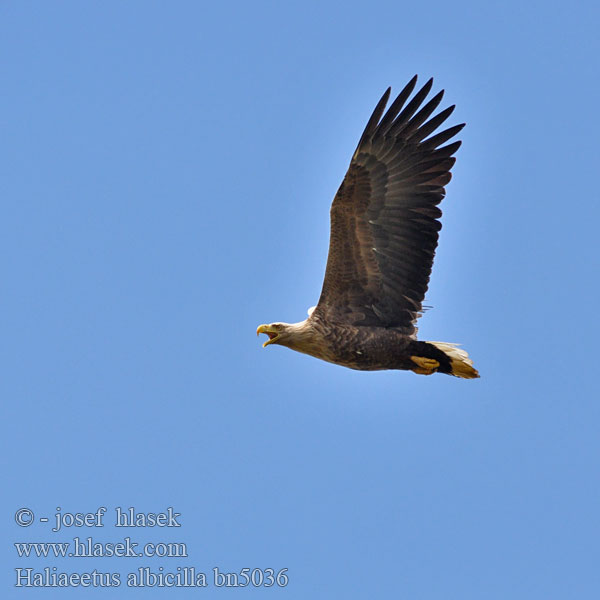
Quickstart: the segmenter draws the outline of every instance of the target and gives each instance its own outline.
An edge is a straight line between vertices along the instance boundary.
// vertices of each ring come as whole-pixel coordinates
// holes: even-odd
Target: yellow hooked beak
[[[262,324],[257,329],[257,336],[262,333],[267,334],[270,338],[263,343],[263,348],[272,343],[277,339],[279,335],[277,331],[270,325]]]

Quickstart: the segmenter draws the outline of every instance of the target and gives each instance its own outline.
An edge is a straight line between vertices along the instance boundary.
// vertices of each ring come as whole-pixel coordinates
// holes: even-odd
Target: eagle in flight
[[[439,205],[444,196],[460,141],[448,143],[465,125],[460,124],[435,133],[456,107],[451,106],[431,117],[442,100],[443,90],[423,105],[433,85],[432,78],[409,100],[417,81],[416,75],[403,89],[384,114],[391,90],[387,88],[369,120],[352,157],[348,170],[331,206],[330,246],[322,291],[317,306],[311,309],[306,320],[293,324],[278,322],[260,325],[256,332],[267,334],[269,338],[263,345],[278,344],[342,366],[360,370],[400,369],[428,375],[438,372],[468,379],[480,377],[467,353],[452,343],[417,341],[415,324],[422,311],[422,303],[427,289],[441,226]]]

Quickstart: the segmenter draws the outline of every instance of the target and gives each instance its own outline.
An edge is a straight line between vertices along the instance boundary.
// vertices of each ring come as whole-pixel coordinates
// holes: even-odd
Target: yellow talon
[[[411,360],[418,366],[412,371],[418,374],[429,375],[435,373],[440,364],[437,360],[418,356],[410,356]]]

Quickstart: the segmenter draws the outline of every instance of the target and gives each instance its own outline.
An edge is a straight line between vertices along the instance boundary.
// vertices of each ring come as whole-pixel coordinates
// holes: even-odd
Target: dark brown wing
[[[419,315],[428,284],[441,225],[439,204],[445,195],[444,187],[451,179],[450,170],[456,160],[452,156],[460,146],[459,141],[440,147],[461,130],[464,124],[456,126],[428,138],[452,113],[454,105],[430,118],[442,100],[443,90],[421,107],[432,86],[431,79],[406,103],[416,84],[416,75],[402,91],[382,118],[390,93],[389,87],[376,107],[367,125],[331,207],[331,228],[329,254],[322,292],[314,316],[337,322],[397,328],[407,335],[415,335],[415,322]]]

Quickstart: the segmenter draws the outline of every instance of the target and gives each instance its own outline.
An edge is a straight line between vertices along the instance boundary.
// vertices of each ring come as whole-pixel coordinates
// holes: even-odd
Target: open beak
[[[278,338],[278,334],[270,325],[262,324],[257,329],[257,336],[262,333],[267,334],[270,338],[263,343],[263,348],[272,343]]]

